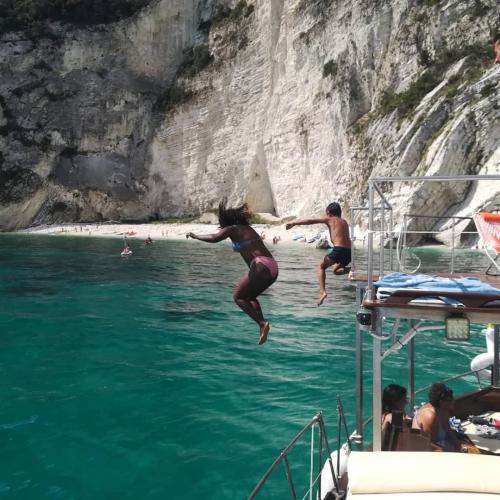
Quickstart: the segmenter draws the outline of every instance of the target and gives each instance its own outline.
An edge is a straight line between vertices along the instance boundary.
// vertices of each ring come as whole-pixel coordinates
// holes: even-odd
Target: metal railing
[[[313,500],[313,489],[317,484],[317,498],[321,498],[321,480],[323,468],[323,444],[327,453],[325,465],[328,464],[328,469],[331,475],[334,488],[331,494],[333,495],[332,499],[339,499],[343,498],[345,494],[340,487],[340,482],[341,478],[340,473],[341,468],[340,459],[340,452],[342,437],[342,430],[344,430],[348,449],[351,450],[350,436],[348,432],[347,424],[341,400],[338,398],[337,410],[338,416],[337,443],[337,457],[336,470],[334,467],[331,451],[327,437],[323,417],[321,412],[314,416],[311,420],[295,437],[286,447],[265,473],[247,499],[252,500],[257,496],[273,473],[281,463],[283,463],[291,497],[294,500],[298,499],[288,457],[291,451],[295,446],[305,435],[311,429],[311,436],[310,476],[309,488],[301,499],[303,500],[309,497],[309,500]],[[319,430],[319,437],[317,454],[318,458],[318,471],[315,477],[313,472],[314,452],[314,431],[317,426]]]
[[[368,182],[368,220],[367,243],[368,256],[367,257],[367,299],[373,299],[374,252],[374,237],[377,233],[383,242],[384,228],[383,221],[385,210],[392,210],[391,205],[382,192],[380,185],[383,183],[388,183],[392,184],[402,182],[456,182],[485,181],[500,181],[500,175],[496,175],[473,175],[451,176],[433,176],[413,177],[409,176],[393,177],[371,177]],[[380,264],[379,275],[384,275],[384,244],[380,248]],[[377,218],[377,210],[381,228],[375,228]],[[380,205],[375,205],[375,197],[377,194],[380,200]],[[448,219],[453,219],[451,215]]]
[[[408,227],[413,219],[433,219],[437,221],[442,220],[446,220],[451,222],[450,226],[451,232],[451,243],[450,247],[451,253],[450,273],[455,273],[455,253],[457,246],[456,241],[459,236],[471,234],[478,235],[478,231],[462,231],[456,232],[457,221],[467,220],[471,222],[473,221],[473,217],[449,216],[426,215],[408,214],[403,214],[403,221],[402,230],[400,233],[400,238],[398,238],[398,243],[396,252],[398,258],[399,270],[406,272],[413,272],[407,270],[405,260],[401,255],[399,242],[402,236],[403,240],[402,247],[404,250],[408,250],[407,237],[410,234],[432,235],[437,234],[441,234],[449,228],[445,228],[438,230],[409,230]],[[420,267],[420,262],[419,265],[416,270]]]
[[[396,271],[395,264],[397,264],[397,271],[406,272],[412,274],[419,270],[421,263],[419,258],[414,254],[413,255],[419,262],[415,269],[409,270],[406,262],[408,254],[411,252],[411,248],[408,244],[408,235],[416,235],[429,236],[438,234],[442,234],[449,229],[451,233],[450,239],[451,243],[449,247],[451,252],[450,273],[455,273],[455,257],[456,251],[459,246],[456,242],[464,235],[479,235],[478,231],[469,231],[461,230],[457,232],[457,224],[461,221],[467,220],[473,222],[473,217],[427,215],[407,214],[402,214],[403,222],[400,230],[394,230],[394,224],[392,210],[392,207],[386,208],[390,215],[387,231],[381,215],[380,225],[381,227],[373,232],[379,235],[379,258],[380,262],[379,267],[380,276],[383,276],[386,271]],[[417,230],[409,229],[411,222],[419,219],[433,219],[437,221],[445,220],[450,222],[449,228],[448,227],[437,230],[430,229],[422,230]],[[359,218],[359,214],[364,211],[368,211],[368,207],[354,207],[350,210],[354,213],[351,219],[351,238],[353,243],[357,240],[356,229],[356,223]],[[354,251],[351,264],[354,275],[359,272],[357,259],[356,261]],[[385,249],[388,245],[389,257],[387,263],[385,257]],[[396,263],[394,263],[394,253],[396,257]],[[395,245],[394,249],[394,240],[397,240]]]
[[[386,239],[389,235],[391,239],[395,233],[394,229],[393,210],[389,203],[385,200],[381,205],[377,207],[381,212],[380,222],[381,226],[380,230],[378,231],[380,240],[379,245],[381,249],[380,258],[382,267],[384,256],[383,248],[385,248]],[[357,240],[356,231],[356,224],[362,212],[368,212],[368,207],[355,206],[351,208],[351,219],[350,223],[351,239],[353,243]],[[389,264],[391,270],[393,266],[393,245],[391,241],[389,248]],[[355,252],[352,252],[351,267],[353,273],[356,273],[357,263],[355,259]],[[386,224],[385,217],[386,209],[389,213],[388,230],[385,232],[385,226]],[[363,238],[363,247],[365,243],[365,238]]]

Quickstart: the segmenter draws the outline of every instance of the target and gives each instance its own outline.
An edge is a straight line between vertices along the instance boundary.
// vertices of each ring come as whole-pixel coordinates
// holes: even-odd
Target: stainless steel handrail
[[[448,229],[452,231],[450,272],[455,273],[455,251],[457,247],[455,240],[457,235],[478,235],[478,231],[460,231],[458,234],[455,229],[457,221],[468,220],[473,221],[473,217],[455,216],[442,216],[407,214],[403,214],[403,226],[401,230],[397,231],[393,230],[393,213],[392,208],[389,208],[390,220],[389,225],[389,229],[385,230],[385,218],[383,206],[385,204],[374,207],[381,213],[380,229],[373,229],[371,232],[379,235],[380,243],[380,262],[379,277],[383,276],[385,272],[385,262],[383,245],[386,238],[389,238],[390,242],[389,248],[390,252],[388,270],[393,271],[394,269],[392,254],[393,248],[393,239],[399,234],[403,239],[401,247],[401,251],[399,251],[399,237],[396,247],[396,254],[398,266],[398,270],[405,270],[405,263],[406,257],[402,257],[403,253],[411,248],[407,244],[407,235],[428,235],[439,234]],[[446,220],[450,221],[450,227],[442,230],[408,230],[409,219],[423,219]],[[354,242],[356,238],[354,233],[357,219],[355,214],[351,219],[351,227],[352,241]],[[368,211],[368,207],[354,207],[351,209],[354,213],[364,211]],[[352,269],[354,274],[359,271],[354,264],[354,254],[353,256]]]
[[[333,481],[337,494],[340,493],[336,474],[335,473],[331,459],[331,453],[326,434],[322,413],[320,412],[311,419],[311,420],[295,437],[281,453],[269,468],[261,479],[248,498],[251,500],[255,498],[276,468],[281,462],[285,463],[287,477],[289,484],[292,496],[295,500],[295,495],[293,481],[291,471],[288,465],[288,455],[290,451],[311,427],[318,425],[320,432],[320,443],[324,442],[328,455],[328,459]],[[319,490],[321,491],[321,482],[319,481],[318,486]],[[319,479],[321,475],[321,467],[318,475]],[[322,461],[322,457],[320,457],[320,468]],[[316,484],[317,477],[314,482]]]
[[[314,480],[311,479],[310,486],[303,498],[311,494],[313,486],[318,485],[318,498],[321,494],[321,481],[323,458],[322,446],[324,443],[327,454],[327,459],[334,486],[334,494],[336,498],[343,498],[344,492],[339,488],[340,476],[340,453],[342,437],[342,429],[345,432],[347,445],[349,452],[351,449],[351,437],[348,431],[347,423],[341,399],[338,396],[337,401],[338,424],[337,441],[337,467],[336,472],[332,461],[331,452],[327,437],[323,418],[321,412],[314,416],[311,420],[295,437],[285,448],[265,473],[248,498],[251,500],[256,497],[279,464],[283,461],[291,495],[294,500],[297,498],[292,475],[288,460],[288,456],[290,451],[305,434],[310,429],[314,429],[314,425],[318,425],[320,436],[318,444],[318,459],[319,471]],[[311,459],[314,451],[311,448]]]
[[[480,370],[471,370],[461,374],[441,380],[440,383],[446,383],[454,380],[458,380],[465,377],[473,375],[477,375]],[[428,385],[415,391],[415,394],[419,394],[427,390],[431,387],[432,384]],[[477,381],[480,389],[482,387],[478,376]]]

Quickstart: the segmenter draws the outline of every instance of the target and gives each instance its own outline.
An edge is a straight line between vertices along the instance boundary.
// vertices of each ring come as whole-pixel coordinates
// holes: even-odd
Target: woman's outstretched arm
[[[186,238],[191,238],[210,243],[216,243],[228,238],[230,235],[232,229],[231,227],[227,227],[221,229],[218,233],[206,235],[197,235],[192,232],[186,234]]]
[[[329,219],[325,218],[318,218],[316,219],[307,219],[297,220],[286,224],[286,230],[290,229],[295,226],[300,225],[307,225],[318,224],[322,223],[327,224]]]

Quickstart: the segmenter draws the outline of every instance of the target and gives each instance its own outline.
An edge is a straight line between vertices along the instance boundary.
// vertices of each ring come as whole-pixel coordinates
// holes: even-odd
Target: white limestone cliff
[[[133,18],[102,29],[69,31],[56,51],[47,41],[24,53],[20,40],[2,44],[2,55],[8,55],[13,74],[31,69],[42,54],[51,54],[53,94],[73,93],[52,121],[45,150],[33,124],[29,173],[21,175],[19,183],[28,185],[25,196],[4,195],[0,202],[0,226],[5,228],[58,220],[143,219],[196,214],[215,207],[224,195],[233,203],[248,202],[253,210],[283,217],[322,213],[329,201],[338,200],[346,207],[363,204],[369,175],[435,175],[500,173],[500,66],[493,67],[492,34],[500,25],[500,14],[494,0],[294,0],[255,0],[244,2],[160,0]],[[408,211],[440,215],[469,214],[477,208],[500,209],[500,183],[496,186],[447,186],[436,184],[386,187],[398,221]],[[0,81],[3,116],[24,112],[6,78]],[[0,145],[20,151],[24,146],[9,135],[0,135]],[[20,160],[11,152],[4,156],[3,168]],[[215,17],[219,5],[227,5],[226,15]],[[23,95],[28,102],[37,92],[27,90]],[[78,85],[73,79],[88,78],[88,85]],[[50,96],[46,107],[40,109],[50,113]]]

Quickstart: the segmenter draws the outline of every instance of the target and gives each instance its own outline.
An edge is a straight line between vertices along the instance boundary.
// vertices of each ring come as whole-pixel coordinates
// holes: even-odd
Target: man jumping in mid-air
[[[327,296],[325,288],[326,269],[332,265],[334,274],[346,274],[349,270],[346,266],[351,262],[351,244],[348,223],[341,216],[341,206],[337,203],[333,201],[326,209],[326,217],[322,218],[297,220],[285,225],[287,230],[297,225],[324,224],[328,225],[331,241],[334,247],[328,251],[319,265],[318,274],[320,293],[318,302],[318,306],[321,305]]]

